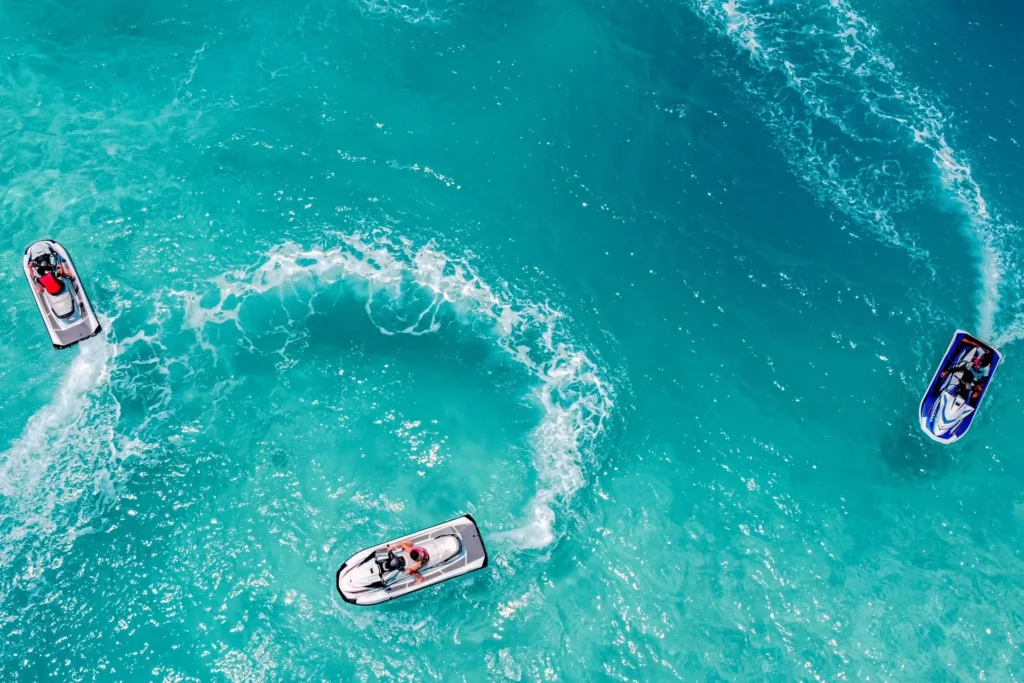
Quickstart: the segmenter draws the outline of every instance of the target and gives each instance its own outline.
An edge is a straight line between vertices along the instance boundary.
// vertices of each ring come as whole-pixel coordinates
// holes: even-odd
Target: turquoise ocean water
[[[456,0],[2,2],[0,13],[0,672],[2,681],[803,681],[1015,681],[1024,677],[1024,464],[1021,460],[1024,336],[1024,80],[1014,4],[952,0],[918,3],[869,0],[607,0],[499,2]],[[490,569],[373,610],[346,606],[332,587],[337,566],[359,548],[471,511],[481,525],[492,556]],[[958,326],[996,342],[1007,357],[970,435],[952,448],[929,443],[916,425],[917,403],[943,349]],[[105,323],[105,334],[68,351],[52,351],[20,269],[22,249],[46,236],[69,248]]]

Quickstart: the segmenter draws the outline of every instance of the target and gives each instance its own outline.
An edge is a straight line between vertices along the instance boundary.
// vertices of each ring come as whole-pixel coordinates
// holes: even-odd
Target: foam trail
[[[936,128],[935,122],[931,120],[932,128],[913,131],[915,142],[924,146],[932,152],[932,158],[944,188],[949,191],[950,198],[963,213],[966,219],[964,226],[965,235],[974,246],[978,260],[981,289],[979,294],[978,315],[979,336],[985,339],[991,339],[994,333],[995,319],[1000,303],[1000,288],[1005,270],[1008,266],[1017,269],[1004,254],[1013,250],[1004,248],[1004,243],[1016,233],[1015,226],[1003,225],[991,215],[979,185],[973,178],[969,164],[957,155],[947,142],[941,127]]]
[[[66,444],[80,425],[91,403],[90,395],[109,380],[109,362],[116,348],[102,335],[82,341],[78,346],[78,351],[53,399],[30,418],[22,434],[0,458],[0,495],[10,498],[29,496],[36,490],[53,464],[54,442]]]
[[[578,463],[581,444],[591,442],[597,433],[588,433],[588,428],[592,429],[596,418],[597,432],[611,407],[606,389],[599,378],[586,368],[589,362],[584,355],[576,354],[564,358],[564,362],[549,369],[540,393],[540,401],[545,410],[545,417],[533,434],[537,449],[546,455],[537,461],[539,478],[545,483],[531,502],[528,522],[516,530],[495,535],[495,539],[504,539],[525,548],[538,548],[546,546],[554,540],[552,530],[555,517],[552,506],[558,498],[568,500],[583,484],[583,475]],[[556,394],[565,392],[574,393],[573,386],[582,380],[585,386],[597,388],[597,392],[588,395],[575,390],[576,399],[566,408],[559,404]]]
[[[360,11],[367,15],[381,17],[394,17],[410,24],[417,24],[421,23],[434,24],[444,23],[449,10],[454,3],[453,0],[420,0],[416,3],[397,0],[353,0]]]
[[[504,289],[498,291],[485,282],[466,261],[452,258],[429,246],[416,250],[406,240],[393,240],[386,232],[369,239],[359,234],[339,236],[343,246],[329,250],[303,249],[291,242],[272,249],[265,262],[253,271],[233,271],[213,279],[221,294],[217,303],[203,307],[199,293],[177,292],[185,301],[186,325],[194,329],[203,345],[203,328],[208,324],[234,323],[244,337],[235,302],[252,295],[275,291],[281,296],[305,282],[328,284],[343,280],[366,297],[366,313],[383,334],[429,334],[441,328],[438,318],[442,306],[449,306],[469,324],[485,324],[494,332],[499,347],[540,381],[537,397],[543,409],[543,419],[532,434],[539,487],[529,504],[526,524],[504,536],[521,547],[542,547],[554,541],[555,505],[567,504],[584,483],[582,467],[587,452],[602,432],[613,405],[613,389],[603,378],[599,367],[583,352],[573,347],[561,325],[562,315],[547,305],[520,301]]]
[[[1010,343],[1024,339],[1024,314],[1020,314],[1016,318],[1012,324],[1011,324],[1000,334],[996,338],[992,343],[994,347],[1001,348]]]
[[[994,333],[994,324],[995,316],[999,308],[999,290],[1002,272],[1002,267],[999,252],[987,244],[983,244],[979,247],[981,254],[979,263],[982,285],[979,308],[979,334],[981,338],[986,340],[991,339]]]
[[[12,585],[0,586],[0,601],[20,584],[31,583],[40,578],[43,567],[52,561],[60,547],[66,548],[80,535],[89,531],[98,499],[87,492],[103,493],[111,488],[108,464],[112,457],[122,457],[115,433],[121,407],[105,387],[109,384],[112,360],[116,354],[116,346],[103,335],[80,342],[74,357],[52,399],[29,419],[21,435],[0,457],[0,564],[13,567],[17,577]],[[109,320],[103,320],[105,330],[110,330]]]
[[[927,263],[928,256],[911,237],[898,231],[895,216],[925,198],[910,188],[937,179],[945,198],[964,215],[962,231],[976,252],[979,264],[978,325],[982,337],[991,338],[1000,304],[1000,287],[1009,271],[1019,281],[1018,267],[1008,259],[1009,241],[1019,230],[992,215],[968,162],[949,145],[948,118],[936,100],[903,78],[892,59],[882,52],[878,29],[843,0],[830,0],[814,5],[756,0],[747,1],[690,0],[692,9],[747,56],[757,75],[746,86],[806,187],[823,202],[837,207],[884,242],[902,248]],[[909,156],[931,160],[938,176],[926,173],[927,165],[902,167],[897,160]]]

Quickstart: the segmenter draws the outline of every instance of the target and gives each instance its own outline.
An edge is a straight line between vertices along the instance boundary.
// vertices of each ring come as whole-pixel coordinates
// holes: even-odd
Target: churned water
[[[1024,247],[1024,81],[1015,7],[999,3],[755,0],[547,1],[397,0],[165,2],[0,2],[0,677],[5,681],[475,681],[1020,680],[1024,666],[1024,466],[1021,462]],[[375,609],[350,608],[334,590],[335,569],[357,549],[469,512],[479,521],[492,556],[489,569]],[[930,443],[915,424],[918,399],[957,327],[992,340],[1007,357],[969,436],[952,448]],[[106,331],[70,351],[52,351],[20,268],[24,246],[48,236],[70,249]]]

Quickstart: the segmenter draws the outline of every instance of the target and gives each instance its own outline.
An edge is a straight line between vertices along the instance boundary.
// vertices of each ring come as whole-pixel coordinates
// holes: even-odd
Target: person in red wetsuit
[[[38,261],[33,263],[36,276],[35,279],[49,294],[54,295],[59,294],[63,289],[63,284],[58,277],[62,274],[60,264],[55,267],[47,261]]]
[[[48,272],[36,279],[50,295],[55,295],[61,292],[63,288],[62,283],[54,277],[53,273]]]

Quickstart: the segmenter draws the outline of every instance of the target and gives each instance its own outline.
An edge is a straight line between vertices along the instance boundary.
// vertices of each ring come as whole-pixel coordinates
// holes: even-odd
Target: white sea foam
[[[407,241],[379,233],[373,237],[357,234],[339,236],[340,246],[330,249],[305,249],[291,242],[272,249],[264,263],[253,270],[228,272],[213,280],[220,292],[216,302],[203,301],[199,293],[178,293],[185,301],[186,321],[205,346],[204,329],[207,324],[233,323],[244,334],[234,302],[254,294],[276,291],[283,297],[298,286],[342,281],[365,297],[365,312],[383,334],[428,334],[439,330],[442,311],[448,306],[471,325],[488,325],[499,347],[540,381],[536,396],[544,416],[532,435],[539,486],[529,506],[526,523],[503,536],[521,547],[542,547],[554,541],[555,506],[567,503],[583,484],[583,460],[602,431],[613,404],[613,388],[603,379],[601,370],[586,353],[573,346],[563,328],[563,316],[548,305],[520,301],[504,287],[492,288],[466,260],[451,257],[430,246],[417,249]]]
[[[77,434],[92,403],[94,392],[109,380],[109,365],[115,346],[100,335],[78,345],[78,352],[51,400],[30,418],[22,434],[0,458],[0,494],[9,498],[28,495],[35,491],[54,465],[54,454]]]
[[[811,5],[760,0],[693,0],[690,5],[712,28],[730,39],[748,58],[757,76],[744,83],[798,174],[823,204],[837,207],[884,242],[906,249],[917,258],[928,259],[917,243],[921,239],[898,229],[896,216],[925,197],[911,189],[932,179],[952,206],[963,213],[962,231],[975,250],[979,264],[978,327],[982,337],[992,337],[1000,301],[1000,287],[1011,270],[1015,282],[1021,280],[1007,244],[1018,231],[992,215],[964,155],[952,149],[949,121],[938,100],[907,80],[886,53],[877,28],[844,0],[829,0]],[[918,156],[923,163],[906,168],[895,160]],[[937,173],[927,172],[929,158]]]
[[[1024,339],[1024,314],[1021,314],[998,335],[992,343],[995,347],[1000,348],[1006,345],[1019,340]]]
[[[0,603],[17,584],[36,581],[47,567],[60,565],[64,552],[80,536],[97,531],[96,519],[121,497],[126,476],[131,472],[122,461],[140,455],[153,447],[141,440],[150,414],[139,428],[127,429],[123,426],[118,382],[134,380],[119,375],[118,357],[136,343],[154,341],[142,332],[119,342],[113,340],[112,319],[100,315],[105,333],[84,341],[71,350],[53,354],[54,363],[63,364],[65,358],[73,356],[58,384],[56,372],[49,401],[31,416],[20,434],[0,456],[0,564],[14,567],[15,585],[0,586]],[[162,400],[152,407],[157,414],[170,397],[161,393]]]
[[[116,481],[111,475],[118,461],[136,451],[138,444],[116,433],[121,407],[108,388],[113,361],[118,347],[103,335],[81,343],[59,386],[54,390],[51,400],[30,418],[22,433],[0,457],[0,527],[3,531],[0,562],[10,564],[19,556],[19,575],[28,580],[34,579],[42,569],[39,563],[52,560],[51,543],[65,544],[89,530],[93,514],[93,502],[107,499]]]
[[[406,2],[402,0],[353,0],[360,11],[367,15],[383,17],[394,17],[411,24],[436,24],[444,22],[451,7],[456,4],[455,0],[410,0]]]

